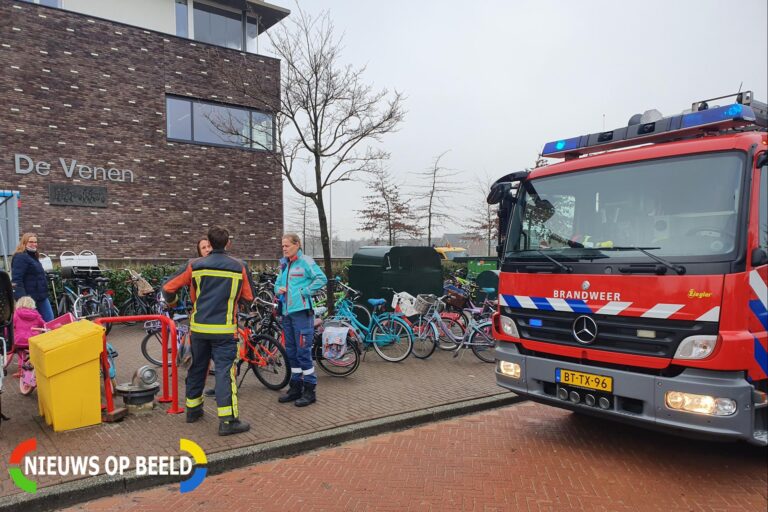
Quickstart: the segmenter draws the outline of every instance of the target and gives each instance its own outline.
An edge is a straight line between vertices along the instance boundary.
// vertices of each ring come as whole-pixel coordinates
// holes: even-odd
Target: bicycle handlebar
[[[257,297],[253,300],[252,304],[255,303],[265,307],[275,308],[277,307],[275,303],[269,302],[262,299],[258,297]]]

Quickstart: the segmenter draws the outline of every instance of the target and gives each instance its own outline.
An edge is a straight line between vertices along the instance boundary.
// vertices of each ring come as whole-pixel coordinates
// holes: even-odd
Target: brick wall
[[[39,233],[41,250],[53,256],[65,250],[90,249],[103,258],[183,258],[193,254],[196,240],[205,234],[209,225],[222,224],[234,235],[233,253],[249,259],[272,258],[279,254],[279,238],[282,231],[282,189],[279,160],[276,154],[238,149],[166,142],[165,93],[247,106],[258,107],[261,102],[275,106],[279,101],[279,60],[212,47],[205,44],[63,11],[10,0],[0,0],[0,188],[21,190],[20,228]],[[51,183],[107,187],[108,208],[48,205]],[[239,94],[226,80],[221,66],[236,66],[238,71],[251,74],[262,95],[254,99]],[[15,154],[24,154],[34,161],[50,163],[48,175],[15,173]],[[74,158],[78,165],[104,168],[96,180],[79,178],[77,167],[71,178],[66,176],[60,158],[70,169]],[[103,180],[111,168],[132,171],[134,183]]]

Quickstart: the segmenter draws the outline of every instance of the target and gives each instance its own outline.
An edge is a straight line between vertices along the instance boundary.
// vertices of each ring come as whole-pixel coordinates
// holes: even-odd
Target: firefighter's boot
[[[237,434],[246,432],[250,430],[250,426],[247,422],[243,422],[237,419],[233,419],[229,420],[220,420],[218,432],[218,435],[225,436]]]
[[[203,417],[203,407],[204,406],[200,405],[196,407],[188,407],[186,410],[186,423],[193,423],[197,421]]]

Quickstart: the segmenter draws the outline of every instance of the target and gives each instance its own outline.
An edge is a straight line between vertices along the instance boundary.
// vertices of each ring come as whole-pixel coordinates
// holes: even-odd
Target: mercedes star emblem
[[[582,290],[587,291],[590,287],[590,282],[585,280],[582,284]]]
[[[574,336],[579,343],[586,344],[590,344],[596,340],[598,332],[597,324],[591,317],[582,315],[576,318],[573,324],[572,329]]]

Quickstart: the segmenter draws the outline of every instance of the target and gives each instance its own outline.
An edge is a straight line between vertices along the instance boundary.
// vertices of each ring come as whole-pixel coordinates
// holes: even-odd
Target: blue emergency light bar
[[[721,130],[756,124],[757,117],[752,107],[737,103],[728,105],[659,119],[652,122],[635,124],[610,131],[597,133],[549,142],[543,147],[542,156],[553,158],[576,157],[589,153],[665,140],[671,140],[695,134],[696,132],[716,129]]]

